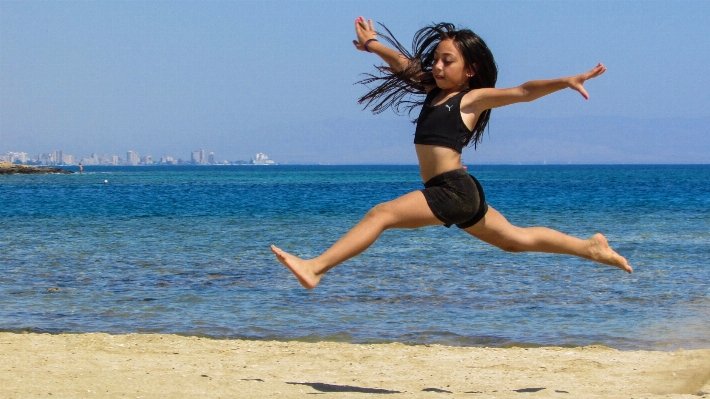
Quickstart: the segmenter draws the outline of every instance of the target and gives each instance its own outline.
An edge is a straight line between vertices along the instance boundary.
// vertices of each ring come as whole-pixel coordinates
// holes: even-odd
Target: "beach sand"
[[[114,335],[89,333],[83,334],[36,334],[0,333],[0,397],[5,398],[253,398],[270,397],[299,398],[309,394],[356,398],[393,397],[440,398],[515,398],[540,397],[567,398],[710,398],[710,367],[710,350],[680,350],[673,352],[641,351],[620,351],[600,346],[574,348],[556,347],[532,348],[490,348],[389,344],[364,345],[328,342],[317,343],[237,340],[219,340],[171,335],[143,334]]]

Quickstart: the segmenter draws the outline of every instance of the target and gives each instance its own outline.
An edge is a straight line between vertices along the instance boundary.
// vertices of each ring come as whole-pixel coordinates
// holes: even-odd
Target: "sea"
[[[481,181],[489,203],[517,226],[547,226],[583,239],[602,231],[611,245],[634,266],[634,274],[570,256],[534,253],[508,253],[473,238],[457,228],[431,227],[408,230],[388,230],[367,252],[332,269],[314,291],[305,290],[269,250],[271,243],[301,257],[315,257],[356,224],[371,207],[423,187],[416,166],[232,166],[84,167],[84,174],[0,176],[0,330],[13,332],[80,333],[166,333],[217,338],[457,345],[487,347],[604,345],[623,350],[666,350],[710,348],[710,165],[470,165],[467,169]]]

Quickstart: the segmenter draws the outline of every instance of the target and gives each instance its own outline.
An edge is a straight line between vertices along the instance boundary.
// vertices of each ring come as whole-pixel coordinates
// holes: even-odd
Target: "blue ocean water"
[[[63,332],[153,332],[241,338],[426,343],[485,346],[602,344],[622,349],[710,348],[710,165],[694,166],[472,166],[468,169],[482,182],[489,203],[518,226],[543,225],[585,238],[600,230],[635,269],[634,275],[570,256],[504,252],[472,238],[456,228],[430,227],[418,230],[388,230],[366,253],[331,270],[316,290],[306,292],[268,250],[272,243],[303,257],[317,256],[353,225],[374,205],[422,187],[416,166],[361,166],[85,167],[85,175],[0,176],[0,330]]]

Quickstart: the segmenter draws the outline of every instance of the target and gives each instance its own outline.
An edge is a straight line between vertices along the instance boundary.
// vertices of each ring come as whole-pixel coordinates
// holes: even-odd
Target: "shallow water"
[[[314,292],[302,289],[288,271],[275,261],[267,246],[273,243],[300,256],[317,256],[375,205],[421,187],[416,166],[230,166],[226,167],[86,167],[84,175],[6,176],[0,178],[0,297],[0,329],[47,331],[156,332],[231,337],[377,342],[388,341],[493,346],[520,345],[582,345],[599,343],[622,349],[686,349],[710,346],[710,187],[710,166],[472,166],[468,169],[482,182],[489,203],[517,226],[545,225],[583,238],[603,231],[613,247],[634,265],[634,275],[569,256],[507,253],[474,239],[456,228],[431,227],[422,229],[388,231],[362,255],[332,270]]]

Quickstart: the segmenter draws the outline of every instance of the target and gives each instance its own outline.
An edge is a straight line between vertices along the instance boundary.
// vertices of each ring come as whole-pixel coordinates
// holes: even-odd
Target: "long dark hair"
[[[365,74],[366,78],[356,83],[367,85],[377,83],[376,87],[359,99],[359,103],[364,104],[365,108],[372,107],[372,113],[380,114],[391,107],[398,115],[405,111],[409,114],[416,108],[423,105],[427,86],[437,85],[431,72],[434,59],[434,52],[440,41],[451,38],[467,64],[475,73],[469,80],[469,89],[494,87],[497,80],[497,66],[491,52],[483,40],[469,29],[458,30],[452,23],[440,23],[435,25],[425,27],[415,33],[412,43],[412,54],[395,39],[393,34],[383,24],[379,24],[386,32],[377,34],[409,60],[408,66],[402,71],[396,72],[388,66],[376,66],[378,74]],[[491,110],[487,109],[480,115],[471,135],[464,144],[477,146],[489,121]]]

